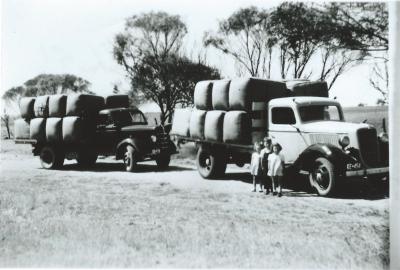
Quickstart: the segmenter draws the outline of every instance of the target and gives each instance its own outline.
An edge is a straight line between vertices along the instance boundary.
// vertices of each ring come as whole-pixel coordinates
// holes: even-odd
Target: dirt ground
[[[294,268],[387,269],[389,264],[389,202],[386,191],[375,191],[372,196],[361,181],[356,181],[338,198],[324,198],[316,196],[304,187],[305,179],[296,179],[287,184],[282,198],[250,192],[252,188],[246,168],[228,167],[227,176],[221,180],[203,180],[195,169],[193,160],[174,158],[168,171],[157,171],[153,162],[143,163],[136,174],[124,172],[122,164],[111,159],[100,159],[92,170],[81,171],[73,161],[69,161],[63,170],[51,171],[41,169],[38,158],[29,153],[30,145],[16,145],[11,141],[2,140],[1,145],[0,209],[0,267],[183,267],[188,268],[197,267]]]

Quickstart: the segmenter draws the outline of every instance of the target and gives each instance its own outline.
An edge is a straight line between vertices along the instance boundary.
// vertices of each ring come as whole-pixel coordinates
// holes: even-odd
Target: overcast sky
[[[13,86],[21,85],[27,80],[41,73],[71,73],[82,77],[92,82],[92,90],[101,95],[111,94],[113,83],[121,84],[123,89],[128,86],[122,67],[118,66],[112,56],[112,45],[114,36],[123,30],[125,18],[135,14],[151,11],[165,11],[172,14],[179,14],[188,27],[188,34],[185,41],[185,46],[189,52],[201,47],[201,41],[204,31],[216,29],[219,20],[226,18],[240,7],[246,7],[252,5],[265,8],[271,7],[280,2],[248,0],[239,1],[217,0],[187,1],[146,0],[140,1],[126,0],[3,0],[2,10],[1,93]],[[350,71],[338,79],[330,93],[331,97],[337,96],[339,101],[345,106],[356,105],[361,102],[373,105],[380,96],[377,92],[370,87],[368,80],[371,67],[366,64]],[[232,61],[212,50],[208,50],[208,62],[221,70],[223,77],[235,77]]]

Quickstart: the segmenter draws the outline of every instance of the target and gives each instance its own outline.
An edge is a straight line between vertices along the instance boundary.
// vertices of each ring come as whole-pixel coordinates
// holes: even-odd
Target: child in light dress
[[[271,179],[268,175],[268,157],[272,152],[272,142],[271,138],[267,137],[266,136],[263,140],[263,144],[264,148],[262,149],[260,153],[261,159],[262,172],[262,176],[264,184],[265,193],[267,196],[271,190],[271,194],[272,192],[272,186]]]
[[[260,150],[261,152],[261,146],[260,144],[256,142],[254,145],[254,150],[255,150],[251,157],[250,170],[251,173],[253,178],[253,185],[254,187],[253,192],[256,192],[256,186],[258,180],[259,182],[260,188],[260,192],[263,192],[262,182],[260,181],[261,167],[260,165],[261,161]]]
[[[280,198],[282,195],[282,181],[283,171],[285,160],[284,156],[281,152],[282,148],[280,144],[276,143],[272,145],[272,151],[273,151],[268,157],[268,174],[272,179],[272,183],[273,195],[277,195],[277,193]],[[279,189],[279,192],[277,192],[277,189]]]

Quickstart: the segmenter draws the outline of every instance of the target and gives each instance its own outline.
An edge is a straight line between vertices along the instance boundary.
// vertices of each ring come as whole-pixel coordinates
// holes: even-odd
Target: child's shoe
[[[283,193],[279,192],[278,197],[282,197],[282,194]]]
[[[277,194],[277,192],[273,192],[273,196],[276,196]]]

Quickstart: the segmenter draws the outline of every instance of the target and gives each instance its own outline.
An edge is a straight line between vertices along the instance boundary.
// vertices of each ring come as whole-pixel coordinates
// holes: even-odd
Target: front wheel
[[[137,163],[136,152],[133,146],[129,145],[126,148],[124,155],[124,162],[126,170],[126,171],[131,172],[133,172],[136,168]]]
[[[65,157],[63,152],[62,151],[50,146],[46,146],[41,149],[40,153],[40,157],[41,165],[44,169],[56,169],[62,167],[64,160]]]
[[[211,151],[203,149],[204,148],[200,147],[197,154],[197,158],[196,161],[198,170],[200,174],[203,178],[209,179],[221,176],[225,173],[226,167],[226,162],[223,158],[222,155],[218,155],[214,153],[211,153]]]
[[[168,168],[170,161],[171,158],[169,154],[162,154],[156,157],[156,162],[159,169],[163,170],[167,168]]]
[[[315,160],[313,167],[309,175],[310,182],[311,186],[315,188],[320,196],[331,196],[334,192],[337,184],[336,181],[336,175],[334,165],[328,159],[320,157]]]

